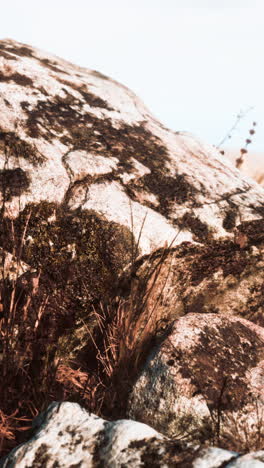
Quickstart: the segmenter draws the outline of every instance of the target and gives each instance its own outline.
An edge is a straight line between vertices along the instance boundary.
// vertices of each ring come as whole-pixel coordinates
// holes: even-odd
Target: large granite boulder
[[[121,224],[131,230],[131,211],[134,219],[133,227],[136,238],[144,221],[140,242],[144,253],[173,239],[181,226],[182,232],[178,235],[177,243],[194,238],[204,241],[208,238],[216,238],[227,235],[240,220],[257,219],[263,216],[264,191],[250,179],[241,176],[238,170],[213,147],[203,144],[189,134],[170,131],[154,118],[135,95],[128,89],[111,79],[97,72],[81,68],[28,46],[10,40],[0,42],[0,107],[1,123],[0,136],[1,192],[5,215],[16,217],[29,205],[47,203],[62,206],[67,212],[80,209],[84,212],[94,210],[109,221]],[[54,214],[53,224],[58,219]]]

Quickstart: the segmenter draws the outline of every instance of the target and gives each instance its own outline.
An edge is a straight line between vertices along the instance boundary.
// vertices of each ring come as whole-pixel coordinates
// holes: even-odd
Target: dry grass
[[[169,323],[164,322],[164,311],[163,302],[170,276],[173,257],[171,248],[173,243],[154,253],[143,261],[140,269],[138,264],[139,242],[143,227],[142,225],[137,243],[132,246],[130,269],[126,273],[124,280],[126,284],[126,293],[115,296],[106,305],[102,302],[92,309],[97,326],[93,329],[83,320],[89,343],[89,358],[68,359],[65,355],[61,357],[58,341],[58,324],[57,315],[63,313],[59,303],[57,308],[51,307],[49,297],[41,292],[41,270],[29,275],[26,289],[21,287],[20,269],[24,242],[30,217],[29,213],[23,231],[22,238],[16,239],[12,220],[10,224],[14,245],[13,254],[16,266],[13,275],[3,269],[1,282],[0,333],[2,344],[2,358],[0,362],[0,449],[2,455],[27,438],[24,434],[33,418],[53,400],[61,401],[65,400],[76,401],[89,410],[101,416],[115,419],[126,415],[127,398],[140,369],[150,351],[167,334]],[[256,449],[260,447],[263,433],[263,419],[254,429],[254,436],[248,427],[244,427],[243,444],[241,437],[241,429],[234,420],[229,435],[233,448]],[[218,424],[215,435],[220,444],[220,419],[223,415],[218,415]],[[6,264],[3,252],[2,265]]]
[[[22,261],[24,245],[31,213],[29,212],[19,238],[17,239],[13,221],[6,218],[5,227],[11,234],[13,249],[8,254],[2,251],[2,268],[0,282],[1,303],[0,308],[0,333],[2,348],[2,358],[0,362],[0,428],[1,454],[4,454],[27,437],[22,435],[30,425],[30,421],[53,400],[61,401],[65,399],[78,402],[91,411],[103,416],[114,417],[124,415],[126,398],[133,382],[133,379],[149,349],[157,331],[159,321],[158,306],[168,275],[163,272],[169,249],[164,249],[154,262],[150,259],[139,282],[133,272],[139,252],[139,243],[145,220],[142,224],[137,242],[132,245],[130,273],[126,273],[129,286],[127,298],[114,297],[107,305],[102,303],[92,309],[97,323],[95,329],[84,323],[90,344],[89,359],[70,360],[60,352],[58,339],[60,335],[58,315],[63,314],[59,303],[56,308],[49,296],[43,292],[41,271],[26,271]],[[6,256],[12,254],[12,268],[7,268]],[[156,293],[159,282],[159,294]],[[25,421],[29,422],[25,429]]]

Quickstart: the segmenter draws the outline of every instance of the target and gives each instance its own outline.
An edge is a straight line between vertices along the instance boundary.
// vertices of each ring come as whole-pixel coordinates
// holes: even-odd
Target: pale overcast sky
[[[206,141],[217,145],[232,125],[239,111],[254,107],[244,119],[230,142],[230,146],[238,147],[242,145],[253,120],[258,124],[252,150],[264,152],[264,0],[81,0],[2,0],[0,12],[1,22],[1,38],[11,38],[43,49],[83,66],[101,71],[131,88],[163,123],[173,129],[189,131]]]

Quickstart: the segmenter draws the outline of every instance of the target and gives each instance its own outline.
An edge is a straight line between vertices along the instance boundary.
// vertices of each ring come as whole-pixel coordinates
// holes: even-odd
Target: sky
[[[11,38],[40,48],[82,66],[100,71],[127,86],[137,94],[159,120],[174,131],[189,131],[202,140],[218,146],[234,124],[239,113],[245,114],[224,146],[239,148],[243,146],[254,120],[258,125],[249,150],[264,152],[264,0],[68,0],[46,0],[41,2],[34,0],[1,0],[1,38]]]

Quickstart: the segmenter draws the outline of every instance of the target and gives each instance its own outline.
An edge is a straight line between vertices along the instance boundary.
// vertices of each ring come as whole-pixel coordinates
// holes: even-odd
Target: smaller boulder
[[[214,314],[189,314],[176,320],[171,333],[164,339],[163,343],[152,352],[136,382],[130,397],[128,416],[150,425],[162,433],[170,437],[182,438],[189,441],[204,442],[209,440],[226,448],[241,450],[258,449],[261,438],[264,434],[263,418],[264,414],[264,364],[263,357],[264,335],[263,328],[238,317]]]

